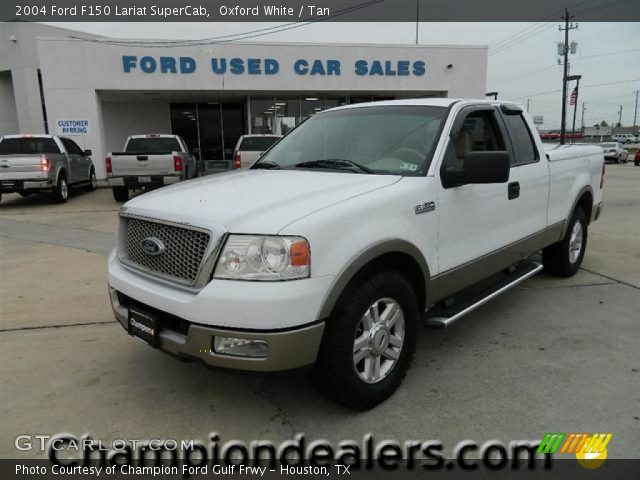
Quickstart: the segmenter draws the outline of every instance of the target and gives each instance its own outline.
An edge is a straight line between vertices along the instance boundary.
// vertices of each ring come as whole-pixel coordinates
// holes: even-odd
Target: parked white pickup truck
[[[194,178],[198,175],[198,167],[194,155],[190,152],[183,139],[177,135],[152,134],[134,135],[128,138],[124,148],[124,152],[110,152],[105,160],[108,184],[112,187],[114,199],[119,202],[128,201],[130,189],[142,189],[149,190],[157,188],[184,180]]]
[[[358,409],[371,408],[389,397],[399,386],[411,362],[421,320],[428,327],[442,328],[543,268],[528,258],[541,250],[545,270],[556,275],[571,276],[577,271],[585,253],[588,225],[601,214],[604,173],[603,151],[599,146],[563,146],[546,154],[530,117],[516,104],[482,100],[418,99],[353,105],[320,112],[289,133],[248,170],[235,171],[168,188],[129,201],[120,212],[116,250],[109,256],[109,292],[115,316],[129,333],[173,355],[227,368],[258,371],[281,370],[314,364],[313,377],[320,390],[344,405]]]

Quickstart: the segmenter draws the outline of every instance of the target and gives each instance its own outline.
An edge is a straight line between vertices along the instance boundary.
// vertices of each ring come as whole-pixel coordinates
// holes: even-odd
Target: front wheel
[[[543,263],[544,267],[547,272],[557,276],[570,277],[574,275],[580,267],[585,253],[587,241],[587,218],[582,208],[578,207],[575,211],[568,226],[566,234],[562,240],[543,249],[542,254]]]
[[[370,409],[384,401],[392,395],[404,379],[414,353],[417,335],[418,307],[413,287],[406,277],[395,271],[378,272],[365,281],[346,290],[338,303],[332,316],[327,322],[320,351],[313,373],[314,383],[321,392],[341,404],[356,410]]]

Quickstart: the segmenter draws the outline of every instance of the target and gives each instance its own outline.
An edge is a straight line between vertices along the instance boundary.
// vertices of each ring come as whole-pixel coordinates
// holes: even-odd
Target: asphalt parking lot
[[[443,331],[421,330],[416,358],[402,386],[390,400],[371,411],[356,414],[318,395],[303,371],[273,375],[242,374],[210,369],[199,364],[179,362],[132,339],[113,318],[106,294],[106,254],[111,247],[118,209],[109,190],[75,194],[67,204],[55,205],[43,196],[4,195],[0,205],[1,309],[0,336],[0,456],[4,458],[34,457],[31,452],[16,452],[13,439],[19,434],[89,433],[95,439],[135,438],[207,439],[215,431],[223,441],[264,439],[280,442],[300,433],[338,443],[342,439],[359,440],[369,432],[378,440],[439,440],[451,451],[461,440],[502,441],[540,439],[545,432],[613,432],[609,458],[639,458],[640,396],[640,168],[629,164],[607,166],[604,215],[591,228],[583,269],[572,279],[559,280],[540,274]]]

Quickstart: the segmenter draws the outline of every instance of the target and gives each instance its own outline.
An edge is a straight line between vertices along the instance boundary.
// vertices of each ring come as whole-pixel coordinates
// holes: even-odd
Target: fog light
[[[213,343],[213,349],[216,353],[224,355],[249,357],[258,358],[262,358],[267,357],[268,349],[268,344],[265,340],[255,339],[248,339],[229,337],[223,337],[215,336]]]

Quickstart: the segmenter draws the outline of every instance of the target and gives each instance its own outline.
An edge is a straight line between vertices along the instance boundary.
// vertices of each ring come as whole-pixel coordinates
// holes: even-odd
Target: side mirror
[[[510,156],[508,152],[504,151],[478,151],[474,152],[469,152],[465,157],[463,168],[451,167],[447,167],[444,172],[443,179],[443,183],[446,188],[467,184],[484,184],[503,183],[507,182],[509,178],[510,162]]]
[[[83,155],[86,156],[91,156],[92,154],[92,150],[88,149],[86,149],[85,151],[84,149]]]

